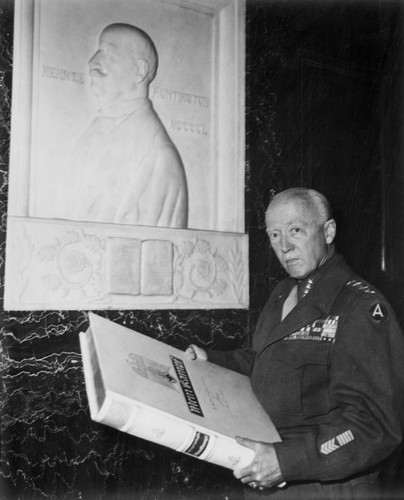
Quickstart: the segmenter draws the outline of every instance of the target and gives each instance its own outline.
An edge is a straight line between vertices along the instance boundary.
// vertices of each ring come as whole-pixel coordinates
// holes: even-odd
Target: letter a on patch
[[[377,303],[371,307],[370,312],[371,316],[373,320],[379,323],[387,319],[388,315],[387,308],[381,303]]]

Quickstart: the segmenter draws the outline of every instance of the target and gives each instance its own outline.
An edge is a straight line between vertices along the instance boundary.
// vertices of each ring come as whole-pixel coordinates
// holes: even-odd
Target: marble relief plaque
[[[6,304],[7,309],[78,309],[97,307],[143,308],[150,307],[246,307],[248,290],[248,265],[244,230],[244,116],[245,0],[39,0],[15,0],[13,89],[7,243]],[[100,75],[109,76],[104,42],[114,43],[129,35],[128,25],[138,30],[135,34],[151,40],[150,47],[155,46],[155,56],[141,55],[136,86],[127,91],[128,101],[110,102],[110,87],[103,87]],[[148,101],[142,116],[148,116],[148,127],[137,121],[138,134],[128,133],[134,147],[119,143],[126,117],[138,111],[137,92],[146,80],[141,99]],[[161,163],[160,146],[167,156],[167,169],[157,170]],[[115,81],[116,90],[131,75],[130,71]],[[227,248],[229,237],[235,244]]]
[[[147,94],[159,119],[178,153],[184,168],[188,193],[188,213],[187,228],[244,232],[244,0],[200,0],[190,2],[186,0],[70,0],[16,0],[14,67],[12,115],[10,197],[9,214],[48,218],[66,218],[100,222],[90,210],[76,211],[78,186],[85,176],[85,170],[97,170],[97,161],[102,161],[93,154],[84,157],[83,150],[98,149],[110,141],[118,147],[118,134],[104,132],[99,145],[87,136],[100,134],[99,127],[94,132],[94,121],[109,112],[94,88],[93,66],[103,31],[109,25],[123,23],[138,27],[150,37],[157,51],[158,64],[156,74],[148,81]],[[105,173],[105,165],[103,174],[98,176],[97,183],[107,182],[112,185],[112,175]],[[122,155],[115,166],[116,177],[124,171]],[[114,159],[110,146],[106,157]],[[121,218],[107,222],[127,223]],[[115,182],[117,189],[122,191],[123,185]]]

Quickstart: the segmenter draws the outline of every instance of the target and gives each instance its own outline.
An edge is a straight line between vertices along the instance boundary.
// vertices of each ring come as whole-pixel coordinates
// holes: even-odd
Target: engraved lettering
[[[209,98],[205,96],[202,96],[184,92],[182,92],[166,88],[156,87],[150,87],[150,97],[153,99],[165,100],[167,101],[190,105],[205,108],[209,108]]]
[[[173,286],[173,249],[172,242],[164,240],[147,240],[142,243],[142,257],[141,280],[141,289],[142,295],[171,295]]]
[[[175,120],[171,120],[170,126],[172,130],[193,134],[202,135],[208,135],[208,131],[207,127],[203,124],[198,124],[185,121]]]
[[[107,260],[108,292],[114,294],[119,294],[140,295],[140,252],[141,244],[140,240],[125,238],[108,238],[107,242]]]
[[[86,83],[85,82],[84,72],[77,72],[59,68],[43,65],[43,69],[42,76],[44,78],[48,78],[55,79],[63,81],[68,81],[73,83],[82,84]]]

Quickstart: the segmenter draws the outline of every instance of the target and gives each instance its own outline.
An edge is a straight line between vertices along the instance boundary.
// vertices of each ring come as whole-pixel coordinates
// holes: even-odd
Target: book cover
[[[90,328],[80,336],[86,387],[92,419],[131,434],[231,469],[246,465],[253,459],[254,451],[236,443],[235,435],[267,442],[277,442],[281,439],[268,415],[255,397],[248,377],[206,361],[188,359],[183,351],[94,314],[89,313]]]

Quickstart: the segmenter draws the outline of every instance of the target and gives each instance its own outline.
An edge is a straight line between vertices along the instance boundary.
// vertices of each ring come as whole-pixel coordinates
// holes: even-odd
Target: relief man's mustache
[[[107,73],[100,68],[91,68],[89,72],[90,76],[105,76],[106,74]]]

